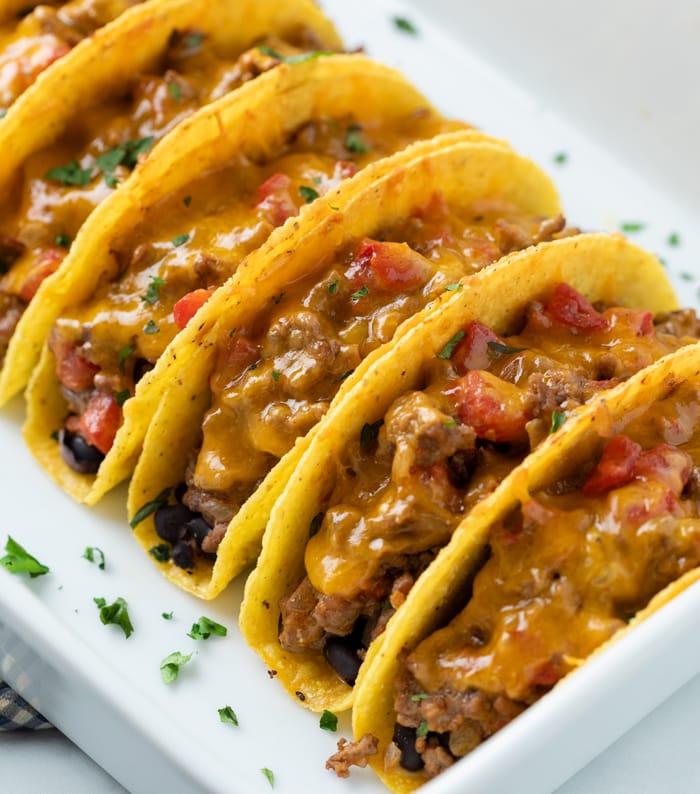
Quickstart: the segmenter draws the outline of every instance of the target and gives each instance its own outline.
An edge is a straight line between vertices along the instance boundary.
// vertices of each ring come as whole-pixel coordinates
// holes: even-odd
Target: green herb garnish
[[[236,714],[234,710],[230,706],[226,706],[218,709],[218,713],[220,718],[220,721],[224,723],[229,723],[238,726],[239,722]]]
[[[364,284],[360,289],[351,295],[351,299],[354,303],[358,301],[369,293],[369,288]]]
[[[103,552],[100,548],[87,546],[82,556],[86,559],[91,562],[96,562],[96,556],[94,555],[99,555],[100,560],[98,566],[100,570],[105,570],[105,556]]]
[[[362,450],[366,449],[376,441],[380,429],[385,420],[381,419],[373,423],[365,423],[362,428],[360,434],[360,446]]]
[[[205,36],[201,33],[189,33],[184,37],[183,41],[185,45],[189,49],[194,49],[198,47],[203,43]]]
[[[353,374],[354,368],[343,373],[332,380],[331,383],[335,384],[343,381]]]
[[[189,233],[184,233],[179,235],[178,235],[172,239],[172,243],[175,247],[179,247],[187,243],[190,238]]]
[[[49,568],[41,563],[8,535],[8,537],[4,548],[6,555],[0,559],[0,563],[11,573],[28,573],[31,579],[49,572]]]
[[[416,738],[422,738],[426,736],[428,732],[428,725],[427,721],[423,719],[420,722],[416,730]]]
[[[115,394],[115,400],[120,408],[121,408],[126,401],[130,398],[131,394],[130,390],[127,388],[120,391]]]
[[[59,182],[65,186],[74,186],[85,187],[90,183],[92,176],[92,168],[83,169],[74,157],[68,164],[52,168],[47,171],[45,175],[46,179]]]
[[[412,22],[405,18],[396,16],[393,19],[394,26],[399,30],[405,33],[413,35],[417,35],[418,32],[417,29]]]
[[[670,246],[675,247],[679,246],[681,242],[680,235],[675,232],[668,235],[667,244]]]
[[[71,239],[68,235],[60,234],[55,236],[55,245],[62,248],[69,249],[71,244]]]
[[[161,507],[167,504],[171,489],[170,487],[165,489],[152,500],[142,506],[130,520],[130,526],[133,529],[146,518],[155,512]]]
[[[416,693],[411,696],[410,700],[413,702],[419,702],[423,700],[427,699],[431,696],[427,693]]]
[[[181,98],[181,88],[179,84],[175,83],[168,83],[168,91],[171,96],[176,102],[180,102]]]
[[[437,355],[438,358],[449,360],[452,356],[456,347],[465,336],[465,332],[461,330],[456,333]]]
[[[191,632],[186,635],[193,639],[198,640],[207,640],[212,634],[216,636],[227,636],[227,628],[224,626],[202,615],[197,622],[192,625]]]
[[[332,295],[336,294],[338,287],[339,282],[336,278],[328,287],[328,291],[330,295]]]
[[[149,549],[149,552],[157,561],[162,563],[170,561],[170,548],[169,544],[165,543],[161,543],[154,546]]]
[[[326,709],[325,708],[320,718],[319,727],[323,730],[334,732],[337,730],[337,726],[338,718],[334,713]]]
[[[460,291],[462,288],[462,284],[460,283],[454,283],[445,286],[445,291]]]
[[[641,222],[636,222],[630,221],[628,222],[623,222],[621,225],[621,230],[624,232],[636,232],[641,231],[645,228],[645,224]]]
[[[275,779],[274,778],[274,773],[268,768],[264,767],[260,770],[268,781],[271,787],[274,788]]]
[[[189,207],[193,198],[189,195],[183,198],[183,204],[187,207]]]
[[[272,378],[274,382],[278,382],[281,374],[278,370],[273,369],[272,372]]]
[[[143,330],[145,334],[150,335],[158,333],[160,330],[158,326],[153,319],[150,319],[144,327]]]
[[[561,151],[554,155],[553,159],[556,164],[561,165],[565,164],[568,160],[568,153]]]
[[[141,296],[141,300],[150,305],[154,304],[158,301],[160,287],[165,285],[166,281],[158,276],[150,276],[151,282],[148,287],[145,295]]]
[[[345,146],[347,150],[353,153],[364,153],[368,151],[369,147],[361,137],[359,133],[361,132],[363,126],[355,124],[348,127],[345,139]]]
[[[311,187],[306,185],[301,185],[299,188],[299,192],[302,197],[305,201],[308,204],[312,202],[319,197],[318,191]]]
[[[120,372],[124,375],[125,369],[125,364],[128,358],[135,352],[132,346],[128,345],[121,349],[118,353],[118,364]]]
[[[503,355],[510,355],[527,350],[527,348],[519,348],[511,347],[499,342],[493,341],[489,341],[487,344],[488,349],[487,354],[489,358],[496,359]]]
[[[278,52],[266,45],[261,44],[257,46],[260,52],[284,63],[291,64],[299,63],[315,59],[322,56],[335,54],[331,51],[325,50],[318,50],[291,56],[286,56]]]
[[[106,625],[111,624],[118,625],[123,631],[127,639],[132,635],[133,629],[128,613],[127,603],[123,598],[119,597],[111,604],[108,606],[104,598],[93,598],[94,602],[100,610],[99,614],[101,622]]]
[[[554,411],[551,418],[550,433],[556,432],[564,423],[567,417],[566,413]]]
[[[188,663],[191,658],[192,654],[184,655],[179,652],[173,652],[162,660],[160,664],[161,677],[165,684],[171,684],[178,678],[179,672],[181,667]]]
[[[168,613],[164,612],[160,615],[164,620],[168,620],[168,621],[173,619],[173,613],[172,611]]]

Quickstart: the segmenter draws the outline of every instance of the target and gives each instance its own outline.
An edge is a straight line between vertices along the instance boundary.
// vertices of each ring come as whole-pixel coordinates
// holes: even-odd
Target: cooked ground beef
[[[349,767],[353,765],[366,768],[370,756],[377,754],[378,739],[370,734],[366,734],[357,741],[349,742],[343,737],[338,742],[338,751],[326,761],[326,768],[334,771],[338,777],[345,778],[349,777]]]
[[[20,319],[24,310],[25,303],[16,296],[4,293],[0,293],[0,365],[4,360],[9,342]]]
[[[566,408],[572,408],[582,404],[601,388],[599,383],[593,383],[585,377],[575,372],[568,371],[547,370],[547,371],[534,373],[530,376],[527,383],[525,401],[525,410],[534,417],[550,414],[566,404]]]
[[[700,337],[700,321],[694,309],[682,309],[674,311],[660,314],[655,317],[654,322],[655,329],[658,334],[669,334],[673,336],[680,337],[687,336],[695,338]]]

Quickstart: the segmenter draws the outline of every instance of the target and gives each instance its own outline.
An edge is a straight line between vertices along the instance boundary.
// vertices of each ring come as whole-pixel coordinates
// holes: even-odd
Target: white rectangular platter
[[[209,605],[177,591],[161,577],[133,541],[126,519],[124,487],[92,510],[74,504],[49,481],[26,451],[20,433],[24,407],[19,399],[0,415],[1,546],[9,533],[50,568],[51,574],[31,581],[0,570],[0,673],[130,792],[246,794],[271,791],[263,767],[275,773],[275,792],[380,793],[384,787],[367,771],[354,771],[349,781],[339,781],[323,767],[340,735],[350,736],[349,717],[341,718],[337,735],[319,729],[319,719],[288,697],[242,640],[235,625],[243,582]],[[323,5],[351,48],[363,45],[368,53],[406,73],[446,115],[467,120],[539,162],[558,184],[569,221],[587,229],[615,230],[631,223],[639,226],[634,239],[663,257],[684,305],[699,306],[700,256],[699,194],[700,156],[693,136],[700,123],[694,76],[700,73],[700,16],[691,2],[675,4],[672,15],[660,0],[608,3],[489,2],[361,0],[324,0]],[[700,589],[691,590],[548,696],[465,760],[424,789],[428,792],[551,792],[700,670]],[[135,632],[127,641],[117,627],[101,625],[93,597],[126,598]],[[175,650],[195,654],[174,686],[162,685],[159,662]],[[229,636],[196,643],[185,635],[202,614],[227,625]],[[81,557],[87,545],[103,549],[107,563],[104,571]],[[217,708],[232,705],[241,725],[221,724]],[[604,767],[586,780],[597,789],[611,791]],[[667,778],[649,769],[646,791],[658,791]],[[395,16],[411,20],[417,34],[404,33],[394,23]],[[697,790],[692,782],[674,791]]]

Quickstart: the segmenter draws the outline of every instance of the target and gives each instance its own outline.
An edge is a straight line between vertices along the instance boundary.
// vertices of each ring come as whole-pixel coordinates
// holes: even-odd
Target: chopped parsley
[[[369,151],[369,147],[361,137],[359,133],[363,130],[361,125],[355,124],[348,127],[345,139],[345,146],[348,151],[359,154]]]
[[[439,358],[449,360],[452,356],[456,347],[465,336],[465,331],[460,330],[453,336],[437,355]]]
[[[172,239],[172,243],[175,247],[179,247],[183,245],[189,241],[190,237],[189,233],[185,233],[178,235]]]
[[[459,283],[455,283],[451,284],[445,286],[445,291],[460,291],[462,288],[462,284],[458,282]]]
[[[641,222],[632,221],[622,222],[620,229],[624,232],[637,232],[641,231],[645,228],[645,224]]]
[[[218,709],[218,713],[220,718],[220,721],[224,723],[229,723],[238,726],[239,722],[236,714],[232,707],[227,705],[227,706]]]
[[[423,719],[420,722],[416,730],[416,737],[421,738],[426,736],[428,732],[428,725],[427,721]]]
[[[160,615],[164,620],[168,620],[168,621],[173,619],[173,613],[172,611],[168,613],[164,612]]]
[[[145,334],[150,335],[158,333],[160,330],[158,326],[153,319],[150,319],[144,327],[143,330]]]
[[[158,299],[161,286],[165,285],[166,281],[158,276],[150,276],[151,282],[148,287],[145,295],[141,296],[141,300],[150,305],[152,305],[156,303]]]
[[[149,553],[153,556],[156,561],[164,563],[170,561],[170,548],[169,544],[165,543],[161,543],[154,546],[149,549]]]
[[[381,419],[373,423],[365,423],[362,428],[360,434],[360,446],[362,450],[366,449],[376,441],[380,429],[385,420]]]
[[[266,45],[261,44],[257,47],[260,52],[284,63],[290,64],[294,64],[316,59],[316,58],[327,55],[333,55],[333,51],[323,50],[312,51],[291,56],[286,56],[280,53]]]
[[[273,381],[278,382],[281,374],[278,370],[273,369],[272,372],[272,377]]]
[[[115,188],[118,182],[113,172],[118,166],[122,165],[131,170],[136,166],[139,155],[148,151],[152,146],[155,140],[152,135],[144,138],[128,141],[109,150],[96,158],[95,164],[104,174],[105,183],[110,187]]]
[[[681,241],[679,233],[674,232],[668,235],[667,244],[672,247],[676,247],[680,245]]]
[[[123,631],[127,639],[132,635],[133,629],[128,613],[127,602],[119,596],[112,604],[108,605],[104,598],[94,598],[93,600],[99,609],[99,614],[101,622],[106,625],[111,624],[118,625]]]
[[[503,355],[510,355],[527,350],[527,348],[520,348],[510,347],[502,343],[494,341],[489,341],[487,344],[488,349],[487,354],[489,358],[496,359]]]
[[[123,406],[126,401],[130,398],[131,394],[130,389],[126,388],[114,394],[115,400],[120,408]]]
[[[118,364],[120,372],[124,375],[125,369],[125,364],[127,360],[135,351],[132,345],[127,345],[118,352]]]
[[[55,238],[55,245],[59,247],[67,249],[70,248],[71,243],[71,239],[68,235],[62,234],[58,234]]]
[[[45,174],[46,179],[59,182],[65,186],[74,186],[85,187],[90,183],[92,176],[92,168],[83,169],[74,157],[68,164],[51,168]]]
[[[300,194],[307,204],[311,203],[319,197],[319,192],[312,187],[305,185],[301,185],[299,188],[299,192]]]
[[[680,274],[681,278],[686,281],[691,281],[695,280],[695,278],[694,274],[688,272],[684,272]]]
[[[413,35],[417,35],[418,31],[414,24],[404,17],[395,16],[393,19],[393,23],[396,28],[401,31],[408,34]]]
[[[143,505],[130,520],[130,526],[133,529],[146,518],[157,511],[161,507],[167,504],[171,489],[170,487],[165,489],[152,500]]]
[[[184,37],[183,41],[185,45],[188,49],[195,49],[201,46],[203,42],[205,37],[203,33],[197,33],[193,32],[188,34]]]
[[[31,579],[49,572],[49,568],[41,563],[8,535],[4,549],[7,554],[0,559],[0,564],[4,566],[10,573],[28,573]]]
[[[338,287],[339,281],[340,280],[336,279],[328,286],[328,291],[330,295],[332,295],[336,294]]]
[[[320,718],[319,727],[323,730],[334,732],[337,730],[338,717],[332,712],[326,709],[325,708]]]
[[[212,634],[216,636],[227,636],[227,628],[224,626],[202,615],[197,622],[192,625],[192,628],[188,636],[196,640],[207,640]]]
[[[176,102],[180,102],[181,98],[181,88],[179,84],[173,82],[168,84],[168,91],[170,95]]]
[[[561,165],[567,163],[568,159],[568,155],[565,151],[560,151],[554,155],[553,160],[556,164]]]
[[[324,514],[323,512],[318,512],[313,518],[310,524],[309,531],[309,537],[313,537],[315,535],[319,532],[323,522]]]
[[[261,771],[265,777],[272,788],[274,788],[275,779],[274,774],[269,768],[263,767]]]
[[[550,429],[550,433],[556,432],[564,423],[567,417],[566,413],[554,411],[552,414]]]
[[[411,696],[410,700],[413,702],[419,702],[422,700],[427,699],[431,696],[427,693],[416,693]]]
[[[183,204],[187,207],[189,207],[193,198],[189,195],[188,195],[183,198]]]
[[[166,685],[174,682],[178,677],[180,668],[190,661],[192,654],[186,655],[176,651],[164,658],[160,664],[160,668],[162,680]]]
[[[360,289],[351,295],[351,301],[355,302],[359,301],[363,297],[369,294],[369,288],[364,284]]]
[[[334,384],[339,383],[343,381],[353,374],[354,368],[343,373],[335,378],[331,382]]]
[[[105,570],[105,556],[103,552],[100,548],[88,546],[85,550],[82,556],[87,560],[92,563],[96,562],[96,555],[99,555],[100,561],[99,559],[98,566],[100,570]]]

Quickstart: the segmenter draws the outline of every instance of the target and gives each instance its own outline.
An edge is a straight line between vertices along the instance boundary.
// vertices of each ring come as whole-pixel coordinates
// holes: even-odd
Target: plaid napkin
[[[0,680],[0,731],[28,731],[52,727],[43,716],[36,711],[15,692],[4,681]]]

